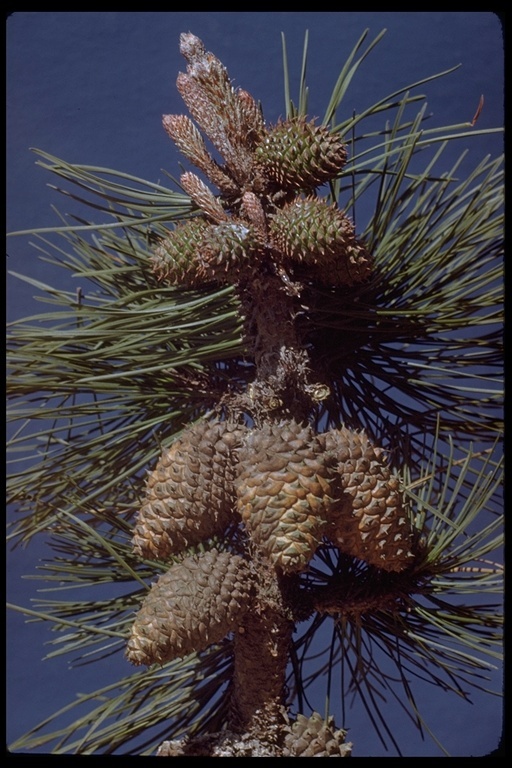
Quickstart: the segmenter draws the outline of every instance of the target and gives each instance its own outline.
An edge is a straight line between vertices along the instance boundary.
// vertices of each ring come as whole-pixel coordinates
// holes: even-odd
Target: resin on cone
[[[212,282],[221,284],[236,282],[242,269],[261,255],[265,248],[260,235],[249,222],[234,219],[222,221],[217,224],[210,224],[199,217],[179,226],[159,244],[152,257],[153,269],[159,279],[164,279],[171,284],[191,288],[195,288]],[[212,199],[209,200],[210,208],[204,212],[220,217],[220,209],[215,212]],[[208,201],[204,200],[204,205],[208,206]]]

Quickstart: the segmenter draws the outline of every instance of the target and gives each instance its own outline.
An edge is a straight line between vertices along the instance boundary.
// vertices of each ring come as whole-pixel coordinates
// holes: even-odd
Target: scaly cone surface
[[[170,741],[162,742],[156,755],[169,757],[186,756],[242,757],[351,757],[352,744],[345,741],[346,732],[335,728],[332,717],[325,722],[319,714],[315,712],[308,718],[300,714],[294,722],[286,721],[281,734],[273,733],[274,738],[269,739],[267,731],[266,738],[226,731],[211,735],[200,736],[192,740]],[[284,746],[279,743],[283,740],[282,735],[284,733]]]
[[[382,449],[372,444],[364,432],[357,432],[342,428],[319,435],[318,439],[328,455],[336,461],[338,481],[338,503],[331,506],[329,512],[330,525],[326,531],[327,537],[345,554],[355,557],[384,570],[400,571],[408,567],[414,561],[413,546],[413,531],[406,512],[403,508],[399,477],[392,473]]]
[[[200,421],[185,431],[162,455],[147,480],[146,494],[137,518],[133,539],[134,551],[144,557],[164,559],[225,530],[231,524],[237,521],[236,499],[232,483],[235,472],[236,450],[240,443],[244,430],[241,426],[215,419],[210,421]]]
[[[296,720],[290,727],[290,733],[286,736],[284,756],[299,757],[351,757],[352,744],[345,742],[346,731],[340,730],[335,730],[334,721],[331,716],[326,723],[319,713],[314,712],[309,718],[299,713]]]
[[[135,665],[146,665],[159,664],[202,650],[212,643],[220,642],[229,632],[237,628],[250,604],[251,588],[250,566],[246,560],[229,552],[210,551],[192,556],[172,565],[151,588],[135,618],[127,648],[127,657]]]
[[[201,650],[233,633],[233,677],[230,688],[230,712],[224,731],[164,743],[157,754],[173,756],[348,756],[351,748],[330,718],[325,722],[316,714],[290,722],[287,712],[286,674],[295,623],[315,611],[336,614],[338,598],[301,581],[318,549],[328,542],[349,557],[385,571],[405,571],[414,559],[412,529],[403,510],[398,476],[393,475],[381,450],[360,433],[343,428],[317,435],[310,423],[319,416],[318,405],[331,394],[319,371],[315,371],[296,319],[307,316],[306,285],[348,289],[372,277],[372,258],[346,214],[316,195],[319,187],[339,177],[348,157],[341,135],[302,117],[292,117],[267,127],[258,103],[248,92],[232,87],[226,68],[192,33],[181,34],[180,49],[187,63],[186,72],[178,74],[177,87],[191,115],[164,115],[163,126],[182,154],[219,192],[190,170],[181,175],[181,185],[196,207],[193,218],[174,227],[153,251],[152,264],[158,280],[187,290],[232,285],[239,301],[247,358],[254,367],[254,379],[244,392],[234,392],[221,398],[217,417],[195,423],[164,451],[147,482],[133,537],[134,552],[144,558],[167,559],[200,544],[207,550],[174,563],[149,591],[136,617],[128,645],[128,658],[135,664],[161,663]],[[237,527],[239,554],[213,550],[211,539]],[[373,605],[364,588],[364,605]]]
[[[335,285],[350,285],[361,282],[371,275],[371,258],[367,250],[357,240],[352,222],[338,209],[317,198],[308,197],[295,199],[273,215],[270,222],[270,234],[272,241],[288,260],[309,266],[308,275],[319,283]]]
[[[237,476],[235,483],[241,517],[253,540],[273,564],[285,572],[304,570],[321,542],[327,523],[326,512],[331,504],[330,469],[323,460],[324,455],[314,438],[313,429],[293,421],[288,421],[264,424],[261,428],[248,431],[239,452],[239,460]]]
[[[264,176],[286,191],[294,190],[298,191],[312,189],[338,176],[347,159],[346,147],[340,139],[323,126],[315,126],[314,121],[308,122],[303,117],[297,117],[282,121],[264,133],[256,148],[256,161]]]

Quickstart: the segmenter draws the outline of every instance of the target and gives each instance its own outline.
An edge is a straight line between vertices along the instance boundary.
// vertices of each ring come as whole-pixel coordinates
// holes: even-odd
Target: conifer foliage
[[[463,675],[479,674],[479,662],[437,641],[444,631],[473,649],[473,625],[490,647],[496,644],[499,618],[488,608],[457,607],[453,614],[440,594],[464,577],[466,564],[482,563],[496,545],[497,518],[478,535],[471,528],[475,510],[482,509],[499,486],[498,467],[485,448],[480,470],[474,470],[469,453],[443,452],[434,426],[442,411],[440,390],[428,384],[415,397],[428,403],[420,431],[418,411],[405,403],[403,422],[388,420],[380,404],[394,399],[383,386],[375,398],[365,379],[349,380],[351,370],[374,374],[370,356],[398,338],[407,345],[443,335],[442,300],[449,318],[459,317],[444,281],[440,254],[428,240],[437,221],[423,220],[425,258],[441,299],[437,315],[414,304],[418,284],[413,239],[410,253],[396,254],[390,237],[388,270],[376,267],[385,229],[400,212],[386,209],[387,199],[400,200],[398,188],[385,192],[388,156],[383,164],[378,216],[363,238],[337,199],[350,152],[340,130],[308,118],[295,112],[269,126],[255,97],[234,87],[224,65],[190,32],[179,39],[187,71],[178,75],[177,86],[189,115],[164,115],[163,128],[193,169],[184,171],[179,181],[188,199],[172,228],[164,228],[158,215],[139,263],[155,302],[135,319],[158,321],[158,296],[191,292],[191,305],[184,303],[183,340],[175,335],[165,348],[172,323],[162,315],[163,363],[147,370],[158,377],[173,353],[172,386],[184,403],[190,392],[196,406],[179,408],[168,442],[153,459],[145,480],[130,477],[130,493],[115,525],[105,512],[101,525],[123,526],[123,544],[104,548],[125,581],[124,567],[145,587],[123,604],[123,646],[127,660],[140,670],[140,693],[145,699],[149,679],[167,715],[147,723],[169,726],[169,734],[156,750],[159,756],[350,757],[353,747],[330,713],[296,711],[303,698],[302,666],[316,630],[332,622],[331,662],[346,665],[354,652],[359,656],[348,674],[351,689],[374,701],[374,689],[390,684],[369,651],[373,639],[395,665],[412,708],[417,710],[403,669],[420,671],[438,685],[464,696],[455,668]],[[494,410],[482,428],[475,416],[479,404],[454,395],[442,425],[484,436],[494,424]],[[189,674],[191,697],[174,708],[158,677],[161,666],[178,690]],[[109,234],[108,256],[120,264],[133,243]],[[409,380],[390,353],[384,368],[399,391]],[[452,241],[465,242],[456,231],[458,194],[442,203],[443,213],[454,219]],[[74,536],[95,527],[71,515],[67,523]],[[412,184],[401,205],[428,186],[429,177]],[[116,734],[120,745],[131,738],[132,720]],[[421,463],[422,432],[432,457]],[[57,510],[51,524],[61,534],[63,516]],[[130,692],[120,709],[136,712]],[[132,280],[131,266],[111,284]],[[151,379],[139,372],[142,391]],[[409,161],[415,139],[402,153]],[[135,301],[146,299],[134,283]],[[138,455],[138,469],[147,465],[144,455]],[[493,238],[485,255],[499,247]],[[401,410],[395,396],[390,413]],[[391,178],[405,177],[406,165]],[[193,338],[196,325],[207,330]],[[159,422],[154,410],[148,422]]]

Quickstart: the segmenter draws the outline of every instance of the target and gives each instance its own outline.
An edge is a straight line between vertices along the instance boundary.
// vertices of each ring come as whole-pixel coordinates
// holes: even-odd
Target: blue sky
[[[345,99],[346,111],[360,110],[400,87],[461,64],[457,71],[425,87],[433,123],[447,126],[471,120],[483,93],[485,101],[478,128],[503,125],[503,45],[500,21],[492,12],[452,12],[16,12],[7,19],[7,230],[12,231],[57,224],[51,206],[64,207],[64,201],[48,187],[49,174],[37,167],[30,149],[36,147],[67,161],[114,168],[153,181],[163,180],[163,171],[178,175],[178,156],[160,124],[162,114],[186,111],[175,87],[176,74],[186,67],[178,49],[180,31],[193,31],[226,65],[233,80],[262,101],[266,119],[273,123],[284,113],[281,32],[285,35],[296,94],[305,30],[309,30],[308,80],[310,87],[309,115],[322,115],[339,70],[353,46],[367,27],[371,40],[385,27],[388,32],[360,70]],[[8,617],[8,669],[7,742],[73,698],[76,692],[93,690],[106,675],[113,679],[127,674],[125,659],[70,670],[68,658],[41,661],[47,650],[43,643],[54,635],[39,624],[27,624],[19,613]],[[462,704],[426,686],[420,696],[431,726],[453,755],[483,755],[496,747],[501,729],[501,705],[497,698],[476,695],[474,706]],[[8,595],[11,601],[27,605],[37,585],[19,576],[32,573],[46,553],[43,539],[8,555]],[[9,240],[9,269],[60,283],[71,278],[41,263],[26,237]],[[8,316],[19,317],[39,310],[30,287],[9,277],[7,296]],[[427,738],[423,743],[389,704],[390,712],[408,755],[440,755],[438,748]],[[382,755],[382,749],[360,711],[355,710],[350,735],[362,755]],[[502,141],[492,134],[466,143],[476,161],[486,154],[499,155]],[[500,689],[500,671],[492,682]],[[456,154],[467,147],[462,141]]]

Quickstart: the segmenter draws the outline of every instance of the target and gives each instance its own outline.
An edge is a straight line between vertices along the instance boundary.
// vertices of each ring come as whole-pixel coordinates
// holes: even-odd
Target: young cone
[[[307,122],[303,117],[295,117],[280,122],[268,131],[255,151],[256,157],[263,174],[271,181],[288,190],[304,190],[314,188],[338,176],[347,159],[346,148],[342,141],[323,126],[315,126],[313,121]]]
[[[264,253],[264,241],[259,231],[248,222],[240,220],[223,220],[216,224],[209,224],[202,219],[195,219],[178,226],[156,249],[152,259],[154,270],[160,279],[165,280],[172,284],[181,284],[185,287],[192,288],[200,287],[210,282],[222,284],[236,282],[245,266],[252,264]],[[212,217],[221,218],[221,208],[215,204],[213,194],[207,201],[205,193],[202,202],[205,212]],[[186,179],[190,180],[193,174],[188,174]],[[207,188],[202,184],[202,193]]]
[[[246,560],[229,552],[220,552],[214,549],[185,559],[175,564],[153,584],[136,616],[128,642],[126,654],[131,663],[138,665],[162,664],[173,659],[203,650],[209,645],[220,641],[231,631],[235,629],[249,606],[251,590],[250,567]]]
[[[204,274],[200,275],[201,261],[200,257],[201,245],[205,232],[209,226],[203,218],[195,218],[177,226],[156,248],[152,257],[153,270],[159,279],[174,285],[178,284],[191,288],[198,287],[204,283]]]
[[[317,198],[309,197],[295,199],[272,216],[269,230],[272,243],[291,262],[305,265],[304,274],[318,282],[339,285],[350,285],[361,282],[371,275],[371,256],[364,247],[356,238],[353,224],[344,214],[335,207]]]
[[[219,281],[233,282],[237,280],[241,269],[246,265],[253,263],[263,252],[264,243],[258,231],[250,223],[239,220],[233,220],[220,223],[209,228],[205,231],[201,247],[202,261],[204,265],[205,275],[214,274]]]

